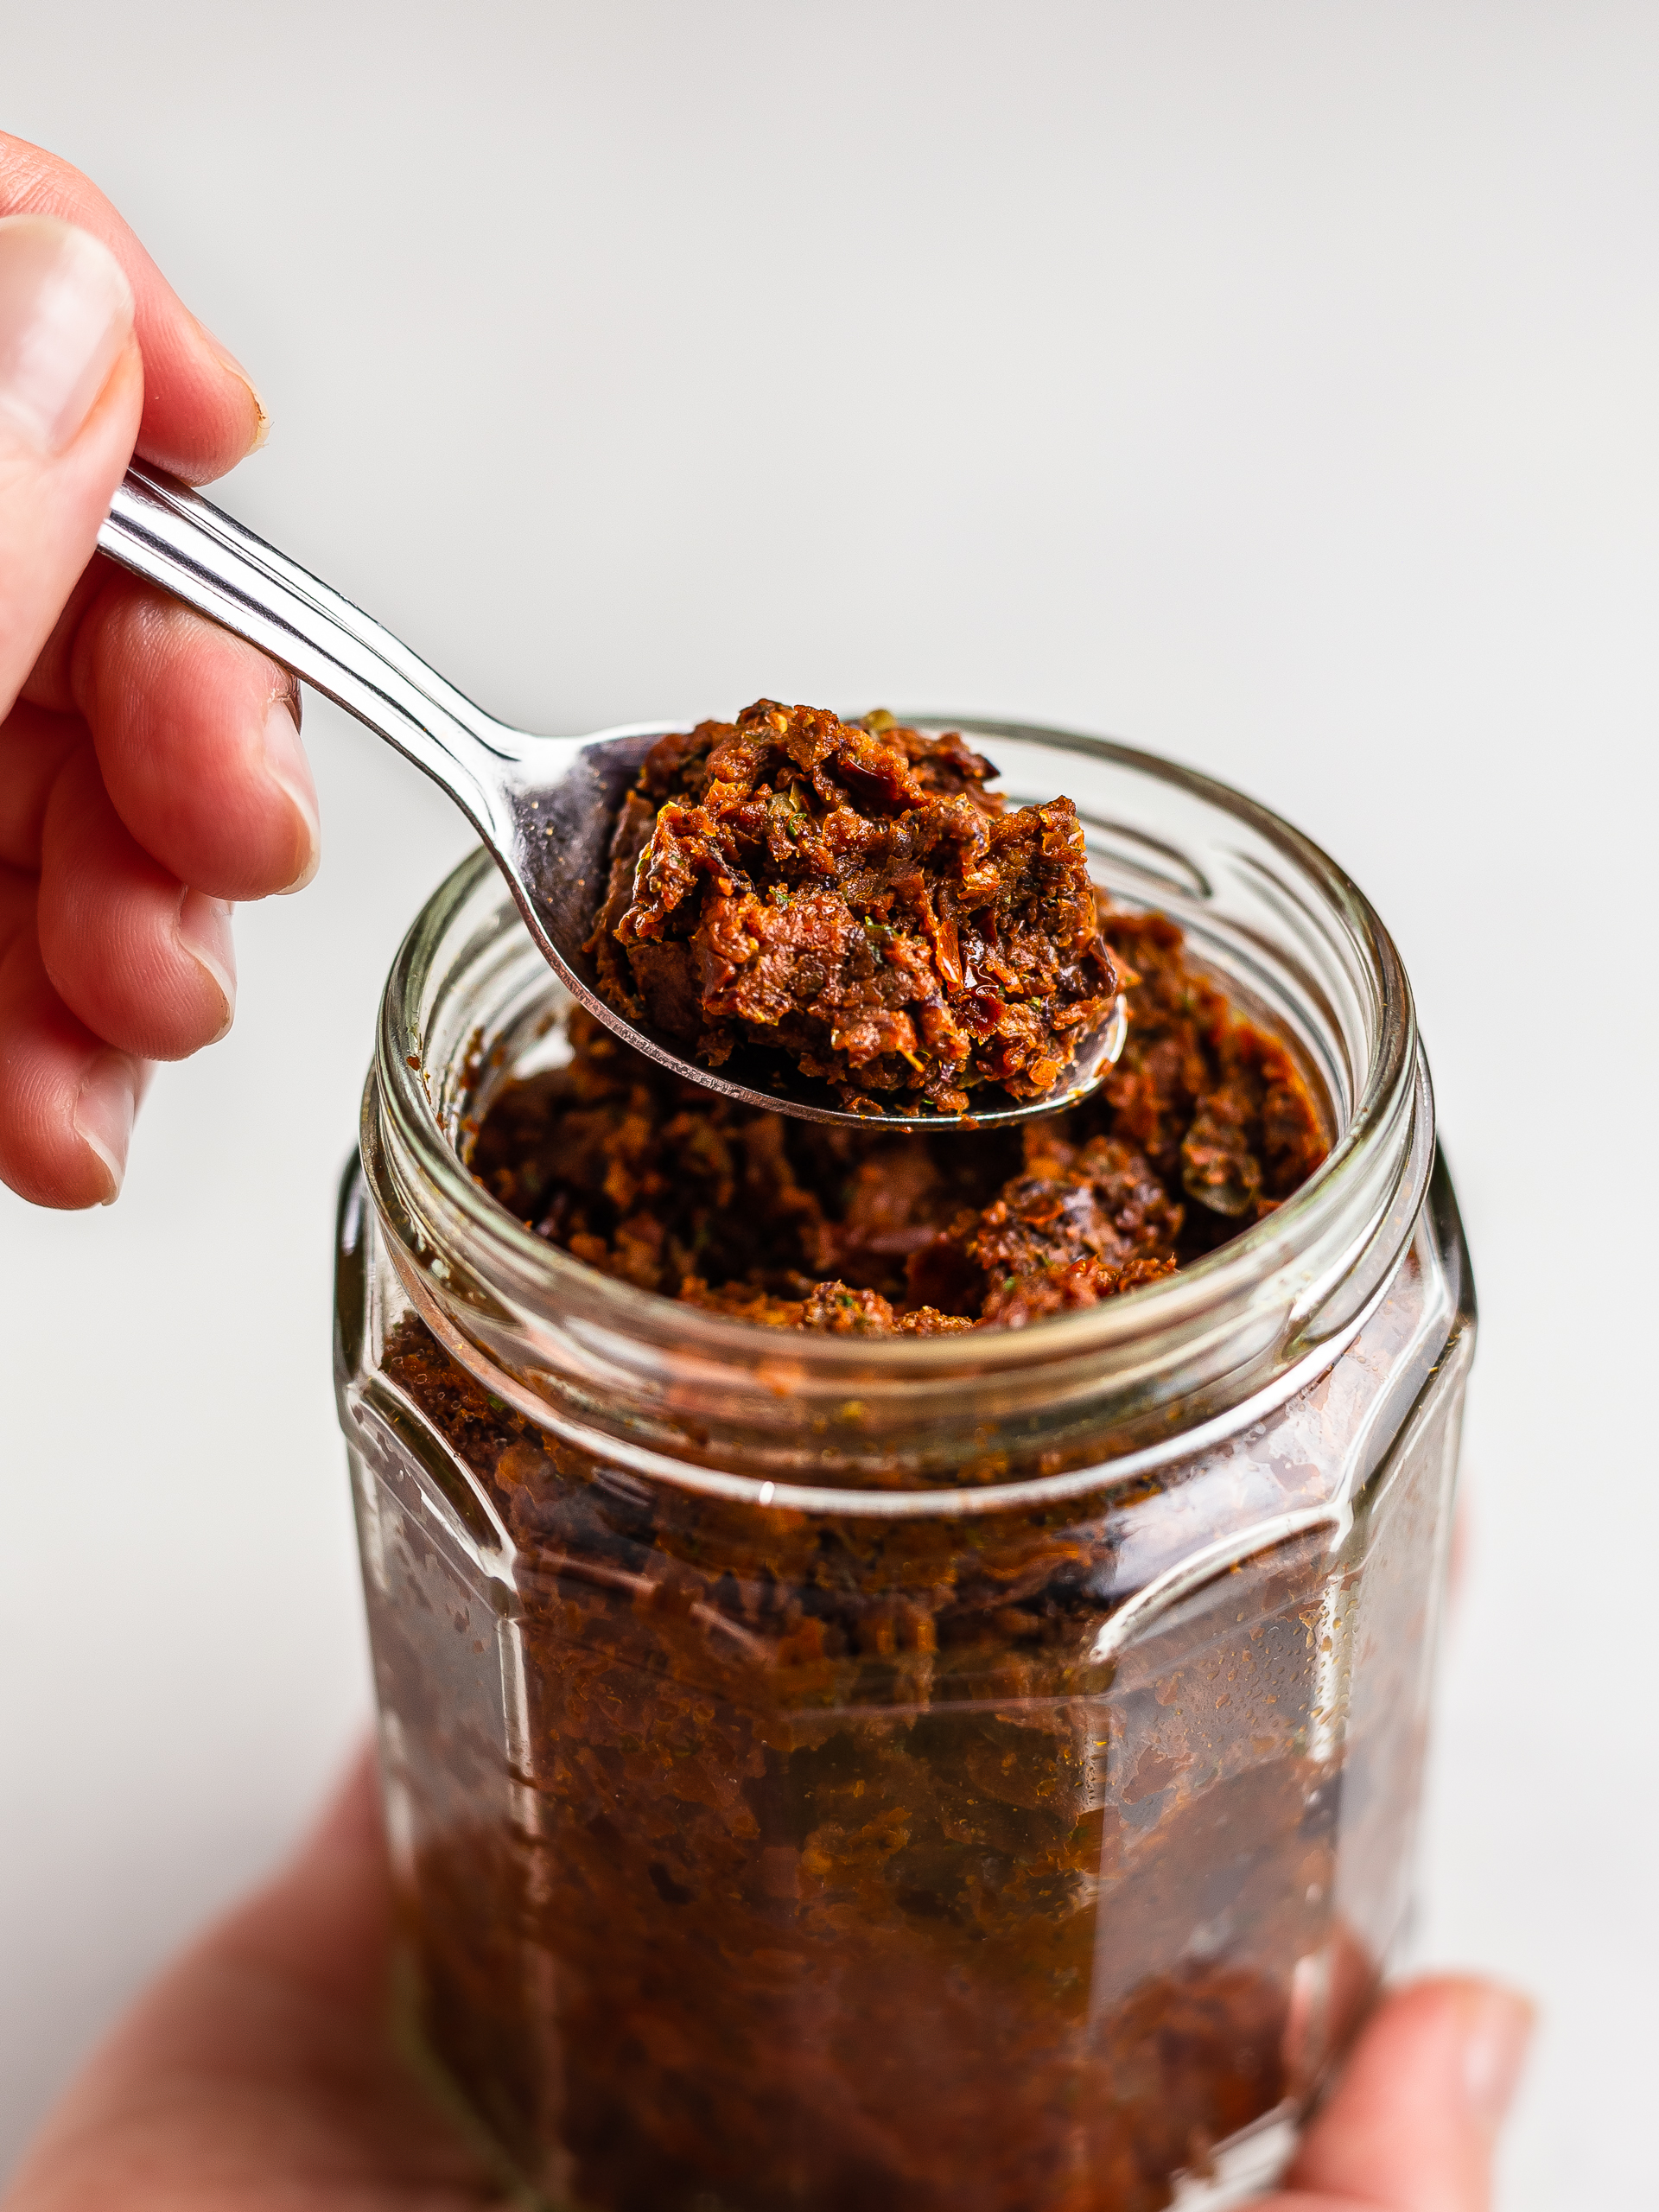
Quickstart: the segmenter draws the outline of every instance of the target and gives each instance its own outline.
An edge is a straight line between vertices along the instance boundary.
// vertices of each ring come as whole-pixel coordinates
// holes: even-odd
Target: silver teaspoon
[[[587,737],[552,738],[517,730],[486,715],[361,610],[189,488],[162,472],[134,463],[99,535],[101,552],[250,643],[346,709],[428,774],[461,806],[498,864],[537,945],[569,991],[625,1041],[683,1077],[747,1104],[817,1121],[881,1127],[990,1126],[1023,1122],[1071,1104],[1095,1088],[1122,1049],[1128,1020],[1122,998],[1050,1093],[1033,1101],[1005,1103],[960,1116],[884,1109],[879,1118],[850,1111],[778,1055],[753,1052],[715,1071],[693,1061],[647,1026],[632,1024],[599,993],[584,944],[607,878],[612,823],[648,748],[671,724],[635,725]]]

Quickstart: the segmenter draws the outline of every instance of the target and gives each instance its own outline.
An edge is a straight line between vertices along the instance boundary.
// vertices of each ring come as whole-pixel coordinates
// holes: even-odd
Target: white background
[[[1655,1222],[1652,867],[1659,548],[1659,10],[1587,0],[1147,0],[1137,6],[970,0],[591,0],[589,4],[0,3],[0,122],[78,162],[126,212],[185,297],[257,372],[276,430],[226,503],[382,616],[486,704],[536,728],[734,710],[753,695],[1020,714],[1124,735],[1224,776],[1284,810],[1346,863],[1394,927],[1415,980],[1484,1302],[1468,1445],[1471,1561],[1445,1670],[1418,1944],[1431,1961],[1492,1967],[1541,1997],[1544,2032],[1505,2154],[1505,2212],[1650,2202],[1656,1780],[1651,1285]],[[54,1218],[0,1196],[0,2164],[114,2010],[186,1933],[273,1862],[363,1726],[368,1698],[355,1562],[327,1368],[331,1214],[382,977],[404,925],[468,839],[412,770],[315,702],[307,719],[326,811],[327,860],[312,891],[240,919],[242,1011],[226,1044],[156,1081],[118,1209]]]

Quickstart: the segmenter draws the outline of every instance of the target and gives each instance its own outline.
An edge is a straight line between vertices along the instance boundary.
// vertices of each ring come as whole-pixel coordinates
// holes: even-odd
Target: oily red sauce
[[[996,772],[957,735],[926,736],[880,713],[849,724],[826,710],[759,700],[731,723],[708,721],[655,745],[617,821],[608,890],[588,944],[604,994],[632,1020],[645,1019],[717,1066],[742,1042],[779,1052],[863,1110],[889,1103],[961,1113],[988,1085],[1022,1100],[1045,1096],[1061,1078],[1081,1042],[1108,1017],[1119,984],[1100,932],[1081,827],[1069,798],[1014,810],[987,786]]]
[[[1124,1052],[1101,1090],[1078,1106],[1014,1130],[887,1131],[814,1123],[750,1109],[669,1074],[579,1011],[571,1016],[569,1065],[506,1085],[489,1108],[472,1154],[474,1175],[521,1220],[590,1266],[647,1290],[772,1326],[844,1332],[941,1333],[980,1325],[1018,1326],[1130,1291],[1200,1255],[1285,1199],[1318,1166],[1325,1148],[1314,1101],[1284,1045],[1232,1011],[1222,993],[1187,961],[1179,929],[1162,916],[1104,912],[1105,961],[1124,982],[1131,1016]]]

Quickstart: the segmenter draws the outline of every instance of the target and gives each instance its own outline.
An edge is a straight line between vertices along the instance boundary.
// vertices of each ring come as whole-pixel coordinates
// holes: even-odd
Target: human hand
[[[286,1871],[188,1952],[143,1998],[67,2092],[0,2204],[0,2212],[467,2212],[512,2202],[398,2061],[384,2031],[392,1918],[390,1878],[373,1761],[366,1756]]]
[[[92,2063],[48,2122],[0,2212],[467,2212],[513,2202],[407,2075],[386,2043],[383,2016],[391,1923],[391,1885],[372,1762],[365,1760],[287,1871],[189,1952],[155,1987]],[[1287,2183],[1253,2212],[1485,2212],[1493,2142],[1530,2033],[1530,2007],[1512,1993],[1473,1980],[1437,1977],[1394,1993],[1374,2015],[1303,2144]]]
[[[1472,1978],[1437,1975],[1389,1992],[1364,2027],[1341,2074],[1308,2128],[1281,2189],[1254,2203],[1249,2212],[1488,2212],[1496,2137],[1516,2084],[1533,2025],[1532,2006],[1515,1992]]]
[[[182,305],[115,211],[77,171],[22,141],[0,134],[0,1178],[31,1201],[69,1208],[110,1202],[119,1192],[133,1119],[153,1061],[186,1057],[230,1027],[235,989],[230,903],[301,887],[315,870],[319,848],[315,791],[298,737],[299,697],[295,680],[253,650],[93,555],[98,530],[133,451],[194,483],[220,475],[264,441],[266,416],[246,376]]]

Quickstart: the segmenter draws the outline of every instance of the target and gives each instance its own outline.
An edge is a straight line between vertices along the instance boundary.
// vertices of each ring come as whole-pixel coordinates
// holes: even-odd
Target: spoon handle
[[[490,845],[500,853],[512,828],[505,780],[516,754],[515,733],[497,723],[361,610],[181,482],[143,463],[133,462],[98,536],[100,551],[255,646],[345,708],[437,781],[463,809]]]

